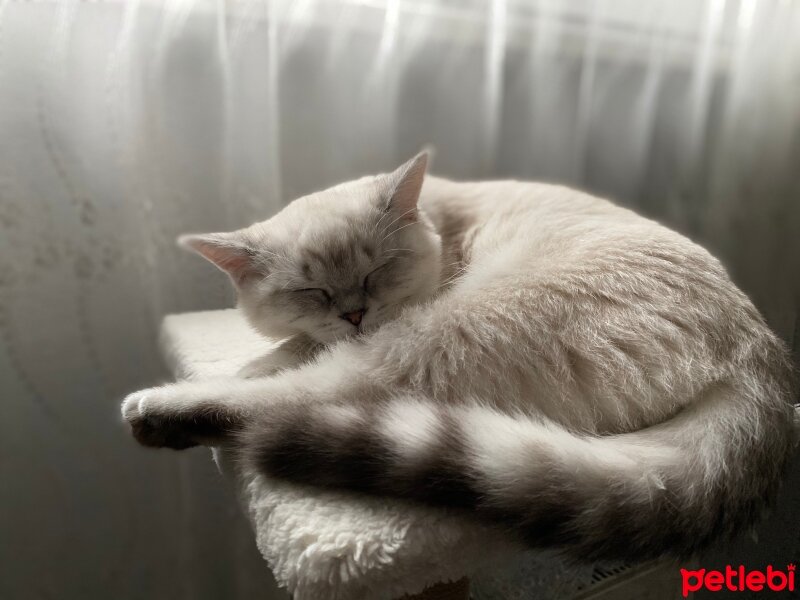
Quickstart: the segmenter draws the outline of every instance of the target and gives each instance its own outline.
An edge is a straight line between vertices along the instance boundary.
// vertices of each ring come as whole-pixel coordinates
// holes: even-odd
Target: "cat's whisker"
[[[453,274],[444,280],[439,284],[437,289],[441,289],[445,287],[451,283],[465,274],[467,270],[467,266],[465,265],[456,270]],[[453,263],[449,266],[454,266],[458,263]]]
[[[402,226],[395,229],[391,232],[391,235],[394,235],[406,228],[417,224],[413,222],[412,223],[408,223]]]
[[[384,229],[384,231],[390,227],[395,223],[405,217],[413,213],[417,210],[416,206],[413,207],[407,210],[398,216],[387,225]]]
[[[395,255],[405,253],[416,255],[420,254],[419,252],[413,249],[409,248],[394,248],[387,251],[384,255]]]
[[[381,227],[381,225],[384,219],[388,217],[391,214],[387,211],[383,211],[380,217],[377,222],[376,221],[375,228],[376,230]]]
[[[400,229],[392,231],[387,232],[394,224],[406,216],[416,211],[417,209],[415,206],[400,215],[387,225],[383,229],[378,235],[382,237],[379,243],[381,246],[388,238],[396,233]],[[411,225],[416,224],[415,220],[414,222],[408,224]]]

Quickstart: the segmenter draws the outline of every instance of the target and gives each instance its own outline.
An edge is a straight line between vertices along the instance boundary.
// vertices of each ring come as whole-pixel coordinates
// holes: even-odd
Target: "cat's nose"
[[[366,310],[362,308],[351,312],[341,314],[340,318],[344,319],[356,326],[359,325]]]

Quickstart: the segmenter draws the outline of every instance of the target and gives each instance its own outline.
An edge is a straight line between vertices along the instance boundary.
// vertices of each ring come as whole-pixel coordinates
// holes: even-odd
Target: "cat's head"
[[[441,271],[441,242],[433,226],[417,205],[427,163],[427,153],[422,153],[389,174],[367,177],[297,199],[271,219],[234,232],[182,236],[179,243],[202,255],[228,274],[236,289],[240,307],[253,327],[266,336],[284,337],[303,332],[322,343],[328,343],[370,330],[397,315],[402,307],[429,298],[438,287]]]

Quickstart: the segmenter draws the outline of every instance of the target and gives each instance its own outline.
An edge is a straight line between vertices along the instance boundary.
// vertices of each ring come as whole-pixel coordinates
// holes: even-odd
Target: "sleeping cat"
[[[179,449],[199,444],[229,445],[251,470],[294,481],[462,508],[509,529],[533,546],[554,548],[574,558],[640,560],[665,554],[685,556],[751,525],[774,493],[793,446],[792,371],[786,350],[714,258],[684,237],[606,201],[560,186],[517,182],[457,183],[425,175],[427,155],[420,154],[389,175],[367,177],[298,199],[269,220],[236,232],[185,237],[181,240],[230,275],[242,311],[252,326],[267,336],[288,339],[277,354],[250,364],[242,378],[179,383],[133,393],[123,403],[123,413],[141,444]]]

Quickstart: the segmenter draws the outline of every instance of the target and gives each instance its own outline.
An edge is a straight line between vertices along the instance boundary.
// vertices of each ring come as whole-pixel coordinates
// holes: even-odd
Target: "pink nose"
[[[365,312],[365,309],[360,309],[355,311],[354,311],[340,315],[341,318],[346,320],[356,326],[359,325]]]

